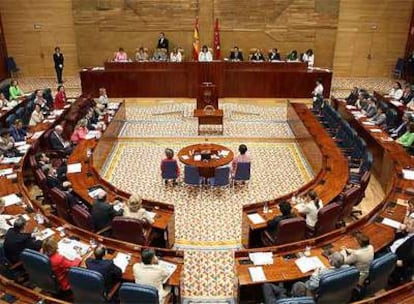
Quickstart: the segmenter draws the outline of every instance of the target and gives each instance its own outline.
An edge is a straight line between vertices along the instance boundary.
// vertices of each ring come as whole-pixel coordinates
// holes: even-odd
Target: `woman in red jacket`
[[[69,268],[79,266],[81,262],[81,259],[76,259],[72,261],[66,258],[57,252],[58,246],[57,242],[54,239],[50,238],[45,240],[42,247],[43,253],[47,255],[50,259],[52,269],[55,274],[60,285],[61,291],[67,291],[71,288],[69,283],[68,276],[68,272]]]
[[[54,108],[57,109],[63,109],[66,103],[66,98],[65,89],[63,85],[59,85],[57,89],[57,93],[55,97],[54,104]]]

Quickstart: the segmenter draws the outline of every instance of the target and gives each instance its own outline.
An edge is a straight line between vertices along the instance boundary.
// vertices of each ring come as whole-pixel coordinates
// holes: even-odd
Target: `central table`
[[[205,143],[201,144],[197,144],[188,146],[181,149],[178,153],[178,157],[181,162],[187,165],[198,167],[200,176],[207,178],[214,177],[215,168],[225,165],[229,163],[233,160],[234,155],[232,151],[226,147],[221,145],[210,143]]]

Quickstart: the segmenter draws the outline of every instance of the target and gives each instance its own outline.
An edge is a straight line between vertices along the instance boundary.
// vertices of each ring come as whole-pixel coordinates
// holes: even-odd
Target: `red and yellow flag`
[[[220,41],[219,22],[218,17],[215,22],[214,37],[213,46],[214,44],[214,59],[216,60],[220,60],[221,58],[221,52]]]
[[[194,61],[198,61],[198,57],[200,50],[199,31],[199,24],[198,17],[197,15],[194,28],[193,41],[193,59]]]

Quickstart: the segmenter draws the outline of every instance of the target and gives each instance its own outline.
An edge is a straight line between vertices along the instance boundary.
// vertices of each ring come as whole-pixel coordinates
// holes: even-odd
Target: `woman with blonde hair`
[[[82,140],[86,138],[86,134],[88,133],[87,125],[87,121],[85,119],[81,119],[77,124],[73,133],[72,134],[70,139],[72,143],[76,144],[80,142]]]
[[[146,221],[150,224],[153,224],[154,220],[150,215],[142,206],[142,199],[140,196],[136,195],[131,195],[127,202],[127,206],[129,207],[124,210],[124,216],[138,219]]]

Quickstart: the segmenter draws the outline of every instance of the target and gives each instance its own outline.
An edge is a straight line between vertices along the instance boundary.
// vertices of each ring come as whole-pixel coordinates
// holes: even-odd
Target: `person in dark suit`
[[[71,182],[67,181],[64,181],[62,184],[62,190],[66,195],[69,208],[71,208],[76,205],[79,205],[83,207],[87,208],[80,200],[75,192],[73,191]]]
[[[10,126],[9,131],[10,134],[13,138],[15,142],[24,141],[26,140],[27,133],[26,130],[23,129],[23,124],[21,120],[20,119],[16,119],[13,124],[14,125]]]
[[[408,83],[404,88],[403,94],[401,98],[400,97],[400,101],[406,105],[407,104],[414,98],[414,92],[412,90],[410,85]]]
[[[279,208],[282,214],[268,221],[268,231],[274,236],[275,236],[280,222],[285,219],[287,219],[295,217],[295,216],[292,212],[292,208],[290,203],[286,201],[282,201],[279,205]]]
[[[228,58],[232,61],[243,61],[243,56],[242,52],[240,52],[238,47],[236,45],[233,49],[230,54],[230,58]]]
[[[348,105],[354,105],[357,100],[359,95],[359,91],[358,87],[354,87],[350,93],[348,97],[345,98],[346,101]]]
[[[64,140],[62,136],[63,130],[62,126],[61,125],[57,125],[54,129],[54,130],[50,135],[49,141],[51,146],[52,150],[58,150],[62,151],[67,154],[71,153],[73,149],[70,143],[70,142]]]
[[[411,278],[413,273],[414,259],[413,251],[414,245],[414,219],[410,218],[402,227],[402,231],[396,234],[396,239],[393,243],[389,248],[389,250],[397,255],[397,259],[396,266],[390,278],[391,282],[398,284]]]
[[[279,53],[277,48],[272,48],[268,55],[269,61],[279,61],[281,60],[280,53]]]
[[[111,204],[106,201],[107,197],[106,192],[102,190],[99,194],[92,207],[92,219],[94,226],[96,230],[100,230],[110,225],[112,220],[115,216],[120,216],[123,214],[123,210],[116,211]]]
[[[54,64],[57,77],[57,80],[58,84],[62,84],[63,82],[62,78],[64,63],[64,57],[59,47],[55,47],[55,51],[53,55]]]
[[[40,250],[42,244],[41,241],[37,241],[31,234],[24,231],[26,224],[26,220],[22,217],[18,217],[15,221],[13,227],[8,230],[5,236],[4,247],[5,254],[7,258],[10,262],[14,264],[20,260],[20,255],[23,250],[27,248],[27,249]]]
[[[38,152],[35,156],[35,157],[37,164],[37,169],[42,169],[42,170],[47,167],[52,167],[52,163],[49,157],[43,152]],[[56,169],[57,177],[61,180],[67,179],[66,178],[67,168],[66,159],[62,159],[59,166],[55,167]]]
[[[160,32],[160,33],[157,45],[157,49],[166,49],[168,54],[169,46],[169,42],[167,38],[165,36],[164,32]]]
[[[253,61],[257,62],[261,62],[265,61],[265,59],[262,53],[259,49],[256,49],[255,53],[251,55],[251,56],[250,60]]]
[[[413,120],[411,114],[410,114],[407,112],[405,112],[402,117],[402,121],[397,127],[389,129],[388,131],[391,137],[394,139],[398,138],[404,134],[407,130],[407,128],[409,124]]]
[[[114,284],[122,279],[122,271],[119,267],[114,264],[112,260],[104,260],[103,258],[106,254],[106,247],[100,245],[95,248],[94,253],[94,259],[89,257],[86,261],[86,267],[91,270],[99,272],[104,277],[105,287],[106,291],[110,291]]]
[[[46,180],[47,186],[51,189],[55,187],[59,188],[57,189],[62,189],[62,182],[58,179],[56,171],[53,167],[46,166],[42,168],[43,171],[46,176]]]

